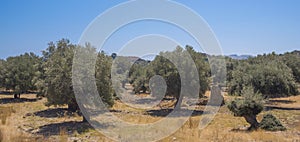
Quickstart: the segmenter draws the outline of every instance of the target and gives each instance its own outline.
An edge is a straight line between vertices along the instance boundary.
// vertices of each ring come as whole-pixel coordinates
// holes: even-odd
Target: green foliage
[[[242,98],[236,98],[233,100],[229,102],[227,106],[230,111],[233,112],[234,116],[243,117],[241,116],[251,115],[255,115],[255,116],[260,113],[263,109],[263,106],[264,100],[261,94],[259,93],[254,93],[253,88],[251,87],[244,87],[244,89],[242,91]]]
[[[242,94],[242,98],[236,98],[228,103],[227,107],[234,115],[235,116],[240,117],[244,117],[247,122],[252,125],[247,129],[250,130],[256,129],[259,127],[259,123],[257,121],[256,117],[263,109],[263,105],[264,101],[262,95],[259,93],[254,93],[253,88],[251,87],[243,87]]]
[[[203,96],[208,89],[209,89],[210,77],[211,76],[210,72],[211,70],[208,61],[208,57],[206,55],[199,52],[196,52],[193,48],[193,47],[187,45],[186,47],[186,51],[189,53],[193,60],[196,66],[198,72],[200,87],[200,92],[199,96]],[[193,80],[192,78],[191,81]],[[218,78],[217,76],[216,78]],[[220,78],[219,80],[221,80]]]
[[[241,91],[243,88],[243,86],[253,86],[254,90],[260,92],[264,95],[268,97],[288,96],[297,94],[297,89],[294,77],[292,71],[278,56],[274,54],[259,56],[255,58],[251,58],[243,61],[239,61],[234,69],[230,71],[229,90],[229,94],[236,95],[241,95]]]
[[[291,53],[287,53],[285,54],[281,57],[283,61],[292,71],[294,77],[297,82],[300,83],[300,57],[299,55],[294,53],[295,54]]]
[[[149,62],[144,60],[139,60],[135,62],[130,69],[129,74],[129,83],[131,83],[133,85],[135,94],[136,93],[138,93],[141,91],[146,92],[146,91],[150,92],[149,81],[150,79],[154,74],[151,69]]]
[[[108,106],[112,107],[114,103],[113,96],[113,92],[111,78],[110,76],[111,72],[112,59],[111,57],[106,55],[102,52],[98,54],[96,64],[96,83],[98,92],[103,102]]]
[[[259,127],[262,129],[269,131],[283,131],[287,129],[281,124],[280,120],[276,118],[276,117],[271,114],[265,114],[263,117],[262,121],[260,123]]]
[[[131,65],[130,59],[126,57],[116,56],[112,55],[112,59],[113,59],[112,63],[112,67],[111,71],[112,75],[112,79],[114,80],[115,85],[114,85],[116,93],[123,93],[125,86],[125,85],[128,81],[128,75],[129,71],[128,71]]]
[[[47,105],[63,105],[68,104],[70,109],[75,109],[71,111],[76,111],[76,101],[72,86],[72,65],[74,53],[74,50],[76,46],[70,43],[69,40],[63,39],[56,43],[56,46],[54,43],[50,43],[49,46],[45,52],[44,50],[44,60],[46,60],[44,63],[45,76],[44,81],[45,86],[42,88],[46,89],[43,91],[48,100]]]
[[[40,58],[34,54],[32,53],[26,53],[24,54],[19,56],[6,58],[6,61],[1,60],[0,65],[0,69],[1,67],[0,74],[0,78],[1,82],[0,85],[5,88],[11,90],[16,94],[25,93],[30,90],[34,90],[36,89],[34,80],[33,79],[36,71],[34,66],[39,62]]]
[[[150,63],[150,69],[152,73],[152,74],[150,72],[149,75],[153,75],[153,74],[158,75],[162,76],[166,81],[167,86],[167,90],[166,95],[169,96],[173,96],[177,98],[179,98],[180,93],[181,89],[181,85],[185,84],[189,86],[194,86],[200,83],[199,94],[199,96],[201,96],[208,90],[209,84],[208,80],[209,72],[209,67],[203,55],[193,50],[192,47],[187,46],[185,50],[180,47],[177,47],[175,51],[169,52],[163,52],[158,56]],[[199,82],[194,78],[192,77],[194,76],[192,72],[189,74],[184,73],[181,75],[187,75],[181,77],[178,68],[183,69],[187,69],[186,73],[191,71],[189,70],[193,65],[186,59],[188,54],[190,55],[194,62],[198,71],[199,81]],[[175,65],[171,62],[173,62],[177,63],[177,67],[175,67]],[[181,82],[183,77],[186,82]]]
[[[45,74],[44,63],[43,58],[40,58],[37,63],[36,63],[34,67],[35,69],[34,77],[33,78],[34,86],[36,87],[37,95],[38,97],[42,96],[45,97],[46,92],[44,92],[45,90],[45,78],[46,78]]]
[[[0,88],[3,89],[1,88],[5,86],[5,80],[4,71],[4,67],[5,61],[0,59]]]
[[[163,57],[162,52],[159,57],[158,55],[150,64],[152,72],[156,75],[159,75],[165,79],[167,87],[167,90],[166,95],[169,96],[175,96],[176,98],[179,97],[180,90],[181,84],[179,74],[174,65],[167,59]],[[150,88],[158,88],[157,84],[152,84],[152,87]]]
[[[209,69],[209,65],[205,56],[205,55],[195,51],[192,47],[188,46],[187,45],[186,49],[180,48],[182,47],[177,47],[174,51],[162,52],[157,56],[156,56],[154,60],[150,62],[140,62],[133,64],[129,73],[129,81],[133,86],[136,93],[143,91],[151,91],[153,96],[161,95],[161,91],[166,91],[165,95],[175,97],[179,101],[182,86],[186,86],[194,88],[200,85],[199,92],[200,97],[208,90],[209,86],[209,78],[210,74]],[[193,96],[195,94],[193,89],[184,90],[186,96],[189,97]],[[151,82],[149,81],[156,75],[161,76],[163,80],[158,80]],[[192,72],[191,67],[195,67],[199,72]],[[160,81],[165,81],[166,89],[163,82]],[[194,78],[198,74],[199,78]]]
[[[43,65],[44,75],[41,75],[40,79],[42,83],[39,84],[45,85],[40,87],[42,89],[41,92],[46,96],[48,101],[46,105],[63,105],[67,104],[71,111],[75,111],[80,110],[76,102],[75,95],[73,90],[72,77],[72,68],[74,53],[75,49],[82,49],[78,51],[90,53],[92,54],[89,56],[96,54],[96,50],[88,45],[85,47],[81,47],[71,44],[67,39],[63,39],[54,44],[50,42],[48,49],[43,53],[44,57],[43,56],[44,61]],[[90,68],[81,70],[87,75],[94,74],[96,75],[96,80],[97,88],[101,97],[105,103],[111,106],[113,105],[112,92],[110,79],[110,75],[111,57],[104,55],[104,53],[99,53],[96,64],[96,72],[92,74]],[[94,62],[88,60],[83,63],[85,64],[89,64]],[[84,57],[89,57],[88,55]]]
[[[227,73],[226,78],[227,76],[226,80],[227,82],[231,82],[234,78],[233,79],[233,74],[236,69],[236,68],[238,65],[239,61],[231,58],[229,57],[227,57],[225,58],[226,62],[226,71]]]

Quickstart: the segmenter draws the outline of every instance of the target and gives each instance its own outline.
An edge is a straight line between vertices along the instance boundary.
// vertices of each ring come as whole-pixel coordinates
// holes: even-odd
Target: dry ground
[[[0,126],[0,141],[8,142],[13,141],[28,141],[32,142],[37,141],[96,141],[113,141],[105,137],[86,123],[81,122],[82,118],[76,114],[68,113],[65,107],[56,108],[43,106],[47,99],[36,99],[34,94],[21,95],[21,99],[15,100],[9,95],[0,95],[0,117],[1,121]],[[266,113],[271,113],[278,117],[289,130],[282,132],[266,132],[261,130],[250,132],[244,130],[248,125],[243,118],[233,117],[232,115],[225,106],[222,107],[213,120],[205,129],[201,130],[198,129],[198,123],[202,116],[201,113],[196,113],[182,127],[173,134],[161,140],[161,142],[177,141],[180,142],[191,141],[191,142],[206,141],[276,141],[280,142],[285,141],[296,142],[300,141],[300,96],[293,96],[293,97],[274,99],[268,102],[265,111],[258,116],[259,121],[262,119],[262,115]],[[157,111],[155,116],[143,110],[135,109],[129,107],[120,102],[116,102],[113,108],[113,114],[128,122],[142,124],[154,122],[165,117],[165,111],[160,112],[158,107],[152,111]],[[204,106],[199,106],[198,109],[199,112],[203,111]],[[170,100],[165,102],[165,106],[172,103],[174,103]]]

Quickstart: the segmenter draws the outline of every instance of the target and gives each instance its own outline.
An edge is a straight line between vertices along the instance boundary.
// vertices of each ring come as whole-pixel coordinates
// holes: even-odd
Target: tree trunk
[[[14,99],[19,99],[20,97],[20,93],[18,94],[14,94]]]
[[[181,106],[183,99],[184,98],[180,96],[175,98],[178,100],[176,100],[175,107],[174,109],[179,110],[181,109]]]
[[[68,104],[68,111],[75,112],[79,110],[79,105],[78,107],[77,103],[72,103]]]
[[[84,114],[83,114],[81,109],[80,108],[81,107],[84,111],[84,108],[83,108],[82,104],[79,104],[77,105],[76,103],[78,109],[78,113],[81,117],[82,116],[83,119],[82,122],[88,122],[89,119],[90,121],[90,117],[88,113],[86,117]],[[80,106],[78,105],[80,105],[82,106],[78,107]]]
[[[247,129],[250,130],[256,130],[258,128],[259,124],[257,120],[255,115],[247,115],[243,117],[245,118],[245,119],[251,126]]]
[[[90,121],[90,117],[88,116],[84,116],[82,113],[83,121],[84,122],[88,122],[89,119]]]

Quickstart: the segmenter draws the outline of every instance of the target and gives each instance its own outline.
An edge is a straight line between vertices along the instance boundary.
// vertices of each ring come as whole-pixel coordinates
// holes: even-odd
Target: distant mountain
[[[254,57],[251,55],[241,55],[234,54],[227,56],[233,59],[241,60],[245,60],[251,57]]]
[[[290,53],[295,54],[300,56],[300,51],[298,50],[296,50]]]
[[[129,62],[138,64],[142,64],[150,62],[149,60],[144,59],[134,56],[118,56],[121,57],[124,59],[127,59]]]

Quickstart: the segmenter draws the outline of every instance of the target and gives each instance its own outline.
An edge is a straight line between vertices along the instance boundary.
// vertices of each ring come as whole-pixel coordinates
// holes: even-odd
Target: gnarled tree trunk
[[[256,130],[259,126],[259,124],[257,120],[255,115],[247,115],[243,117],[245,118],[245,119],[251,126],[247,129],[250,130]]]

